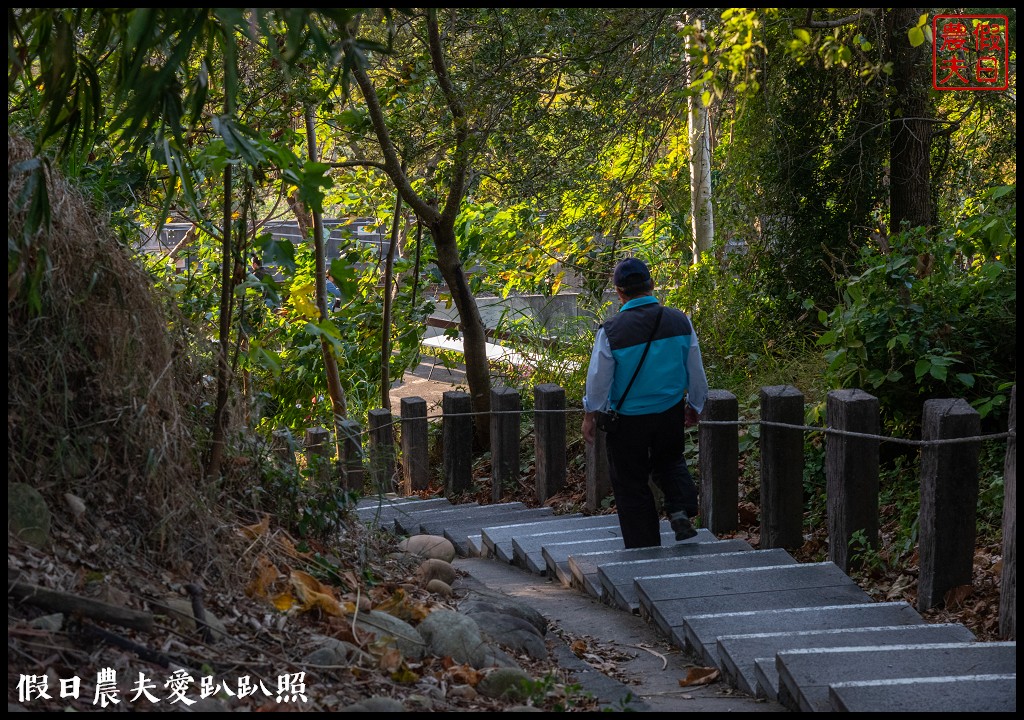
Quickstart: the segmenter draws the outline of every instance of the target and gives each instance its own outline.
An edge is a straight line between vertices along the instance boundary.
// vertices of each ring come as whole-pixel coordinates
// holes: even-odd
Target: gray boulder
[[[477,685],[477,690],[480,694],[490,698],[502,698],[514,701],[523,701],[529,697],[528,684],[532,683],[532,679],[526,672],[519,668],[498,668],[485,676]]]
[[[505,667],[513,667],[517,665],[508,655],[485,640],[478,625],[472,618],[452,610],[440,609],[434,611],[423,620],[417,628],[428,645],[430,653],[438,657],[450,657],[457,662],[468,664],[477,669],[494,666]]]
[[[427,535],[414,535],[401,541],[398,545],[398,549],[405,553],[416,555],[425,558],[436,558],[450,563],[456,557],[456,551],[452,542],[443,536]]]
[[[494,642],[511,649],[518,653],[525,653],[534,659],[544,659],[548,657],[548,650],[543,638],[536,628],[528,622],[514,615],[504,614],[497,612],[478,612],[468,615],[475,620],[480,627],[484,635]]]
[[[384,612],[370,611],[356,615],[356,624],[357,628],[375,635],[380,639],[390,639],[390,644],[398,649],[405,658],[415,661],[421,660],[427,652],[427,642],[419,630],[402,620]]]
[[[24,483],[15,482],[8,484],[8,522],[9,532],[13,533],[18,539],[30,545],[43,549],[50,543],[51,513],[43,496],[34,488]]]

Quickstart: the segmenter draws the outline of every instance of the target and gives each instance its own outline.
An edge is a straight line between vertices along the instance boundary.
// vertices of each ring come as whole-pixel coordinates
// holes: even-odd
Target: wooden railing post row
[[[879,440],[828,433],[825,439],[826,500],[829,543],[828,558],[845,572],[849,571],[851,558],[850,541],[856,532],[863,531],[870,548],[877,548],[879,539]],[[878,436],[880,429],[879,402],[877,398],[859,389],[842,389],[828,392],[826,404],[826,426],[831,429]]]
[[[443,470],[446,496],[463,493],[472,487],[472,463],[473,423],[471,397],[468,393],[459,391],[447,391],[442,394],[442,413]]]
[[[566,395],[565,390],[556,384],[547,383],[535,386],[534,392],[535,404],[535,460],[537,501],[545,502],[564,488],[567,477]]]
[[[803,543],[803,491],[802,478],[804,465],[803,430],[795,428],[784,428],[762,425],[760,440],[761,468],[761,518],[760,545],[761,549],[776,548],[798,549]],[[802,426],[804,422],[804,396],[800,391],[790,385],[762,387],[760,391],[760,415],[762,422],[779,423]]]
[[[350,491],[363,491],[365,481],[363,463],[364,457],[361,438],[362,428],[357,422],[349,419],[343,419],[338,423],[339,431],[342,435],[339,444],[341,455],[339,462],[341,467],[344,487]]]
[[[405,496],[427,489],[429,483],[428,462],[428,451],[429,431],[427,417],[427,404],[425,399],[418,397],[407,397],[400,400],[401,428],[401,456]]]
[[[935,399],[925,401],[922,422],[923,445],[920,467],[919,570],[917,609],[923,611],[941,604],[947,591],[959,585],[972,585],[976,532],[976,512],[979,489],[978,459],[981,441],[947,444],[926,444],[930,441],[978,436],[980,432],[980,415],[964,399]]]
[[[702,420],[734,423],[730,425],[709,425],[701,423],[698,428],[700,492],[700,524],[714,534],[733,532],[738,528],[739,457],[738,444],[738,402],[735,395],[725,390],[711,389],[709,393],[701,416]]]
[[[381,408],[369,410],[368,415],[368,421],[370,434],[369,459],[370,476],[374,491],[381,494],[400,491],[396,478],[396,455],[394,424],[395,420],[390,410]]]
[[[1015,446],[1016,416],[1016,385],[1011,390],[1008,429],[1009,434],[1004,465],[1004,504],[1002,517],[1003,549],[999,614],[999,622],[1000,638],[1006,641],[1016,640],[1016,509]]]
[[[519,392],[511,388],[492,388],[491,393],[490,436],[491,448],[492,483],[492,502],[499,503],[503,495],[504,488],[513,486],[519,475],[520,451],[521,414],[522,406]]]

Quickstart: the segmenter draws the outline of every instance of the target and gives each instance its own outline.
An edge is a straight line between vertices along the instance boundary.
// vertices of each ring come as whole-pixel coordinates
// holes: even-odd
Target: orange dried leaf
[[[696,667],[688,669],[687,678],[679,680],[679,685],[683,687],[701,685],[707,685],[719,680],[720,672],[717,668],[703,667]]]
[[[312,557],[314,553],[306,552],[302,552],[298,551],[292,539],[283,533],[282,535],[277,538],[278,544],[284,553],[294,558],[304,559],[308,559]]]
[[[257,561],[257,566],[254,578],[250,582],[246,589],[247,594],[251,597],[258,598],[268,598],[270,589],[280,576],[280,572],[267,557],[260,555]]]
[[[282,612],[286,612],[296,605],[297,601],[291,593],[287,592],[283,592],[275,596],[271,601],[276,609]]]
[[[946,592],[944,599],[944,603],[947,609],[955,609],[963,607],[973,591],[973,585],[961,585],[952,588]]]
[[[464,684],[476,687],[482,678],[482,674],[478,671],[470,666],[462,665],[457,665],[450,669],[449,677],[453,683]]]
[[[403,655],[396,647],[391,646],[383,648],[379,658],[379,665],[380,669],[388,673],[393,673],[399,670],[403,663]]]
[[[403,606],[406,600],[406,596],[403,589],[399,588],[386,599],[376,605],[375,610],[392,614],[392,611]]]
[[[291,582],[299,598],[302,611],[308,611],[315,608],[321,610],[327,614],[337,617],[345,615],[343,608],[329,587],[324,585],[307,573],[292,569],[291,574]]]
[[[250,539],[257,539],[266,533],[269,528],[270,519],[270,515],[265,515],[263,519],[260,522],[253,525],[243,526],[240,529],[243,535],[244,535]]]

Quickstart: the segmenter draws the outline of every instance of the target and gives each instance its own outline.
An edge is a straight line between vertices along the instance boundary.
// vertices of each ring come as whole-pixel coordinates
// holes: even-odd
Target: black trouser
[[[683,509],[691,519],[698,514],[698,492],[685,461],[685,400],[661,414],[620,416],[620,428],[606,437],[611,479],[622,536],[626,548],[661,546],[660,520],[653,492],[648,482],[652,480],[664,495],[664,509],[668,515]]]

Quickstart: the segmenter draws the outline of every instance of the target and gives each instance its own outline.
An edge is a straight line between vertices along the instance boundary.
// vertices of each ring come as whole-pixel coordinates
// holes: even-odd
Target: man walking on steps
[[[661,306],[653,293],[653,282],[647,265],[636,257],[619,261],[612,278],[621,304],[618,314],[604,323],[597,331],[587,374],[582,431],[586,442],[593,443],[600,414],[618,414],[618,421],[606,436],[611,482],[625,548],[660,546],[659,515],[649,479],[659,487],[664,496],[664,507],[678,542],[696,536],[691,520],[698,512],[698,493],[684,458],[685,428],[697,424],[707,396],[708,384],[697,339],[689,317],[680,310]]]

